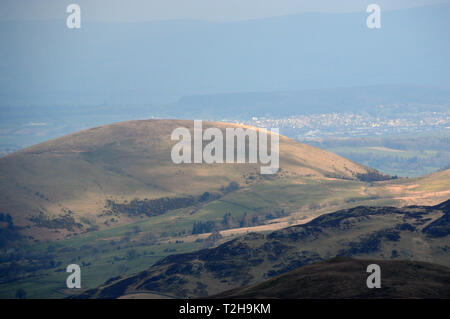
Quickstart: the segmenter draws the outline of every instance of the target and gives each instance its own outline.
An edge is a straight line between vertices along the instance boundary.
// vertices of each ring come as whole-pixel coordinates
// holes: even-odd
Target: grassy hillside
[[[0,297],[13,297],[16,289],[25,287],[30,297],[60,297],[65,295],[65,265],[78,262],[84,270],[83,289],[93,288],[112,277],[129,275],[146,269],[168,255],[216,246],[238,236],[251,232],[265,233],[294,225],[301,225],[322,214],[359,205],[400,206],[405,203],[417,204],[421,203],[434,204],[449,197],[449,170],[418,179],[404,179],[370,182],[365,180],[377,172],[328,152],[280,136],[280,171],[275,175],[260,175],[258,164],[226,164],[216,165],[192,164],[174,165],[170,158],[171,147],[170,134],[174,128],[182,126],[192,129],[192,121],[162,120],[150,120],[119,123],[86,130],[25,149],[0,159],[0,212],[11,215],[12,222],[0,221]],[[237,126],[233,124],[204,122],[204,128],[215,126],[221,128]]]
[[[260,176],[258,164],[217,164],[213,165],[199,164],[173,164],[170,157],[171,147],[176,143],[170,140],[171,132],[177,127],[192,127],[192,121],[179,121],[150,120],[127,122],[89,129],[28,148],[0,159],[0,211],[11,213],[17,225],[32,227],[26,234],[38,239],[59,238],[73,232],[80,232],[87,228],[58,228],[59,233],[52,231],[36,233],[32,231],[36,223],[30,222],[30,218],[38,216],[42,212],[46,218],[52,219],[70,214],[76,222],[81,222],[80,217],[95,219],[95,223],[102,229],[110,216],[100,216],[108,200],[117,203],[129,202],[134,199],[147,200],[201,195],[205,192],[222,194],[221,189],[234,181],[241,186],[241,191],[237,196],[237,203],[232,204],[225,198],[215,206],[223,206],[222,212],[232,208],[233,204],[253,210],[278,206],[280,197],[275,194],[256,206],[254,196],[264,196],[264,189],[275,187],[280,191],[286,185],[289,195],[305,193],[301,185],[323,183],[329,183],[331,188],[338,183],[347,183],[349,187],[341,192],[342,196],[357,185],[357,174],[365,174],[370,170],[336,155],[281,137],[280,146],[280,172],[274,176]],[[129,216],[116,216],[116,226],[130,221]],[[222,129],[233,125],[221,123],[205,123],[204,127],[217,126]],[[206,207],[202,214],[207,214],[210,209]]]
[[[414,203],[414,198],[427,199],[432,203],[446,199],[449,181],[447,173],[428,177],[426,183],[419,181],[415,184],[424,185],[416,189],[409,179],[372,184],[364,181],[372,170],[331,153],[299,143],[285,137],[280,137],[280,171],[274,175],[259,175],[259,164],[173,164],[170,158],[171,147],[176,143],[170,140],[171,131],[178,127],[187,127],[192,130],[192,121],[168,120],[144,120],[119,123],[90,129],[40,144],[9,155],[0,159],[0,211],[11,214],[16,225],[24,228],[20,232],[36,240],[59,239],[89,230],[108,229],[150,217],[144,211],[132,214],[124,207],[136,200],[135,205],[144,205],[150,209],[162,203],[151,201],[164,198],[169,203],[157,211],[160,215],[169,210],[191,207],[182,222],[191,226],[194,220],[220,218],[226,213],[230,213],[237,218],[244,213],[255,214],[266,214],[282,209],[296,220],[314,216],[325,211],[352,205],[356,202],[378,204],[380,200],[385,204],[400,205],[405,197]],[[233,124],[205,122],[204,129],[213,126],[221,128],[237,126]],[[123,210],[111,212],[111,205],[122,205]],[[239,185],[230,191],[223,191],[233,182]],[[212,195],[205,200],[198,200],[206,191]],[[194,199],[187,200],[192,195]]]

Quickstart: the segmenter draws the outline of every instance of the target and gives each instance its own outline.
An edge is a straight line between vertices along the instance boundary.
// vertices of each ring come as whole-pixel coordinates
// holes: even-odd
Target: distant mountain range
[[[376,116],[387,115],[386,111],[391,113],[436,112],[447,112],[450,104],[450,87],[434,87],[407,85],[386,85],[382,86],[375,86],[306,90],[278,92],[250,92],[186,96],[173,103],[165,112],[173,115],[182,114],[189,117],[212,118],[218,119],[223,118],[248,118],[252,116],[266,116],[278,118],[300,114],[339,113],[360,113],[365,112]],[[376,107],[383,105],[385,110]]]
[[[320,216],[308,223],[283,229],[266,235],[252,233],[225,243],[215,248],[185,254],[173,255],[158,262],[147,270],[124,278],[114,278],[96,289],[86,291],[81,298],[114,298],[141,293],[168,295],[179,298],[212,296],[222,292],[221,297],[315,298],[352,297],[449,297],[448,285],[450,258],[450,200],[435,206],[413,206],[401,208],[385,207],[357,207]],[[375,293],[363,289],[367,275],[362,264],[368,263],[367,259],[384,260],[380,262],[386,276],[385,288]],[[336,256],[345,256],[364,260],[337,259],[308,267],[306,266]],[[419,262],[400,262],[396,260],[430,261],[447,267],[429,265]],[[280,275],[274,279],[258,284],[262,281]],[[257,283],[249,288],[240,287]],[[234,287],[234,291],[224,292]]]
[[[338,127],[338,134],[353,134],[346,131],[356,131],[371,135],[388,134],[383,126],[371,126],[372,123],[379,124],[398,119],[404,119],[401,129],[406,130],[408,135],[429,132],[430,129],[444,133],[446,122],[445,118],[450,104],[450,88],[443,86],[386,85],[382,86],[363,86],[305,90],[213,94],[185,96],[174,102],[164,103],[129,104],[119,100],[108,103],[90,104],[78,103],[75,99],[72,103],[37,105],[31,102],[24,105],[11,104],[0,106],[0,156],[13,151],[87,128],[122,121],[156,118],[197,119],[246,123],[251,123],[253,117],[267,117],[274,121],[266,127],[280,127],[282,133],[291,137],[297,137],[300,133],[297,122],[287,123],[275,123],[281,119],[287,120],[292,116],[320,116],[325,113],[329,115],[326,129],[330,129],[330,134],[334,131],[333,126],[338,126],[339,122],[334,123],[331,117],[335,112],[349,120],[351,125]],[[441,117],[444,121],[432,127],[419,123],[425,117],[433,118],[437,123]],[[363,129],[352,121],[354,115],[362,115]],[[309,122],[310,126],[301,128],[314,130],[318,129],[316,121]]]
[[[397,84],[434,85],[450,85],[449,71],[446,67],[449,63],[449,3],[395,11],[382,12],[382,29],[372,30],[366,27],[367,14],[364,9],[356,13],[309,13],[256,20],[224,23],[184,20],[129,23],[98,23],[86,21],[79,30],[68,29],[63,21],[0,21],[0,39],[2,46],[0,53],[0,106],[31,106],[62,105],[76,107],[83,105],[144,104],[170,102],[183,96],[218,93],[292,91],[321,88]]]

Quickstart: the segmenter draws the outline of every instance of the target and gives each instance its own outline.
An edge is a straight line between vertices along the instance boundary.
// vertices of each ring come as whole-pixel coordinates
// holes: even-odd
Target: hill
[[[86,291],[81,297],[100,298],[117,298],[125,295],[139,293],[156,293],[170,295],[176,297],[201,297],[215,295],[221,292],[255,283],[281,275],[310,264],[338,256],[356,257],[361,259],[410,260],[429,262],[450,266],[450,258],[448,252],[450,245],[450,200],[435,206],[411,206],[402,208],[386,207],[358,207],[323,215],[306,224],[289,227],[266,235],[253,233],[240,237],[211,249],[207,249],[185,254],[172,255],[158,262],[147,270],[124,278],[116,278],[95,289]]]
[[[446,299],[450,298],[450,268],[443,266],[429,263],[409,261],[363,260],[340,257],[306,266],[269,280],[250,286],[227,291],[212,297],[219,298],[254,299],[261,298],[300,299],[311,298],[315,299],[344,298],[370,299],[377,298],[389,299],[422,298],[429,298]],[[365,271],[370,264],[378,264],[381,269],[381,289],[367,289],[366,280],[369,274]]]
[[[128,223],[138,217],[149,217],[148,211],[164,212],[168,210],[193,206],[199,203],[197,197],[207,192],[212,195],[202,204],[233,206],[240,206],[239,213],[252,212],[259,206],[261,211],[268,213],[276,206],[289,209],[309,204],[304,198],[302,205],[278,205],[286,196],[290,197],[295,193],[308,192],[312,195],[315,186],[321,184],[325,188],[315,194],[316,199],[324,199],[333,192],[332,198],[356,196],[361,187],[360,177],[377,173],[373,170],[350,161],[331,153],[299,143],[284,137],[280,137],[280,171],[274,175],[259,175],[259,164],[185,164],[175,165],[170,158],[172,146],[177,142],[170,139],[171,133],[176,127],[186,127],[192,130],[193,121],[169,120],[146,120],[127,122],[97,127],[46,142],[0,158],[0,211],[10,213],[16,225],[29,228],[22,231],[36,238],[60,237],[84,231],[88,225],[87,218],[100,227],[105,227],[104,223],[113,217],[116,221],[113,226]],[[264,204],[254,202],[258,197],[275,188],[280,192],[284,189],[285,196],[277,197],[267,197]],[[204,129],[214,126],[221,129],[238,126],[234,124],[204,122]],[[225,196],[231,182],[236,182],[232,199]],[[33,232],[34,226],[50,229],[48,232]],[[144,206],[142,210],[136,211],[138,205]],[[209,208],[204,214],[209,214],[213,209]],[[162,198],[164,202],[153,202]],[[228,211],[234,212],[232,206]],[[221,210],[227,212],[227,208]]]
[[[450,191],[449,170],[416,179],[403,179],[372,182],[389,178],[374,170],[333,154],[295,141],[286,137],[280,136],[280,170],[275,175],[260,175],[259,164],[174,164],[170,157],[172,146],[177,142],[170,139],[171,132],[178,127],[186,127],[193,131],[193,122],[180,120],[144,120],[118,123],[85,130],[30,147],[0,159],[0,212],[11,215],[21,234],[35,240],[58,239],[93,230],[109,229],[139,221],[155,220],[155,215],[160,217],[156,233],[160,233],[171,222],[170,232],[190,234],[195,221],[219,223],[225,214],[230,214],[229,228],[256,226],[270,223],[269,230],[285,227],[290,223],[302,223],[325,212],[357,205],[371,205],[434,204],[447,198]],[[239,125],[219,122],[203,122],[203,128],[217,127],[223,130],[227,127],[239,127]],[[241,224],[245,215],[259,218],[257,222]],[[175,217],[166,215],[167,211],[177,211]],[[206,227],[203,232],[209,232],[212,227]]]
[[[284,137],[280,136],[280,171],[273,175],[260,175],[259,164],[190,164],[174,165],[170,158],[171,147],[176,143],[170,140],[172,129],[182,126],[192,129],[192,121],[164,120],[146,120],[119,123],[86,130],[33,146],[0,159],[0,246],[2,250],[0,267],[1,297],[9,297],[17,289],[25,287],[30,297],[60,297],[66,294],[63,264],[80,263],[84,268],[83,288],[95,288],[109,278],[130,275],[147,269],[156,262],[174,253],[184,253],[215,246],[250,232],[266,233],[294,225],[304,224],[325,213],[356,206],[398,206],[422,203],[432,205],[447,199],[450,193],[448,170],[417,179],[394,179],[377,181],[389,177],[338,156]],[[239,127],[234,124],[205,122],[203,127]]]

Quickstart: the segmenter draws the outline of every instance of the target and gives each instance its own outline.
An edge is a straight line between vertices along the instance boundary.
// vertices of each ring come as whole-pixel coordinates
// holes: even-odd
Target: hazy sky
[[[82,18],[91,21],[141,21],[175,19],[196,19],[216,21],[223,21],[242,20],[292,14],[304,12],[345,12],[364,11],[368,4],[373,3],[379,4],[383,10],[389,10],[450,2],[450,0],[0,0],[0,20],[20,20],[65,19],[67,15],[65,9],[68,4],[75,3],[80,4],[82,11]]]

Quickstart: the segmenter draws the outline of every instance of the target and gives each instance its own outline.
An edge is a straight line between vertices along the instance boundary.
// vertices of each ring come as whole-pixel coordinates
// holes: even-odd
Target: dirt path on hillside
[[[296,220],[293,222],[289,222],[285,221],[262,225],[249,227],[236,228],[224,230],[219,231],[222,237],[222,239],[236,236],[241,235],[248,233],[255,232],[269,232],[274,231],[291,226],[299,225],[307,223],[317,217],[317,216]],[[172,239],[167,239],[160,242],[166,244],[172,242],[176,240],[186,242],[193,242],[199,239],[205,239],[212,235],[212,233],[204,233],[196,235],[190,235],[181,237],[177,237]]]

